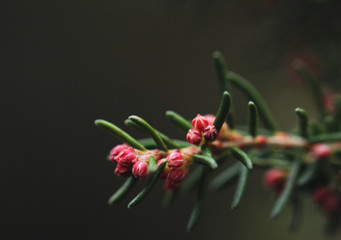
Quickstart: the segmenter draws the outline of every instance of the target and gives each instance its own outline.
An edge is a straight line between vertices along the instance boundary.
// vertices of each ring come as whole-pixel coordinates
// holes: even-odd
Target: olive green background
[[[218,193],[209,191],[204,212],[195,232],[187,233],[185,229],[195,197],[194,193],[182,195],[170,210],[160,207],[163,194],[161,182],[142,204],[133,209],[127,209],[126,205],[133,194],[115,208],[107,207],[107,199],[123,181],[113,174],[114,167],[105,160],[108,151],[120,142],[92,124],[96,118],[104,118],[124,128],[123,121],[131,114],[140,115],[157,128],[173,137],[184,138],[184,134],[177,130],[164,116],[166,110],[171,109],[190,119],[198,113],[215,113],[220,100],[212,58],[212,51],[220,50],[225,56],[229,68],[250,79],[267,101],[282,129],[287,130],[296,124],[295,107],[305,107],[312,117],[317,117],[308,90],[288,77],[286,58],[305,46],[322,48],[339,44],[340,26],[340,7],[337,1],[315,1],[225,0],[167,0],[39,1],[4,1],[0,2],[1,31],[0,52],[1,144],[1,234],[4,239],[22,239],[29,236],[38,239],[207,239],[336,239],[341,236],[327,237],[323,234],[324,217],[310,202],[307,196],[301,228],[295,233],[287,232],[291,214],[289,206],[277,220],[270,221],[269,216],[275,196],[261,185],[262,171],[252,172],[247,190],[239,207],[232,212],[229,208],[235,186]],[[237,90],[233,89],[235,113],[238,124],[246,124],[247,100]],[[329,84],[338,81],[338,72],[330,70]],[[144,137],[139,133],[129,130],[135,137]]]

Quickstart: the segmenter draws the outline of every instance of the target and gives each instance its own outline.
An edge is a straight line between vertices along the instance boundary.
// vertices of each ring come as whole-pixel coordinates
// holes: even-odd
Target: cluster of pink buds
[[[166,153],[157,149],[144,152],[134,149],[126,144],[122,144],[113,148],[110,152],[108,159],[117,164],[115,170],[115,174],[119,176],[128,177],[132,175],[136,178],[143,179],[147,178],[149,174],[148,169],[151,155],[156,159],[157,167],[167,160],[167,164],[159,177],[165,179],[165,190],[170,191],[176,190],[180,185],[188,171],[189,166],[191,163],[192,158],[191,156],[198,153],[198,148],[194,146],[182,149],[182,153],[178,150],[172,150]]]
[[[284,170],[276,169],[269,169],[265,174],[263,178],[263,181],[264,185],[272,189],[278,194],[283,190],[286,180],[288,176],[288,172]]]
[[[137,157],[135,152],[134,149],[125,144],[120,144],[122,145],[118,145],[111,150],[108,159],[113,162],[115,163],[116,161],[117,165],[115,170],[115,174],[119,176],[123,176],[127,177],[131,175],[132,168],[133,166],[136,162]]]
[[[184,179],[185,176],[188,170],[188,162],[186,159],[186,155],[176,150],[177,151],[173,152],[167,156],[167,165],[164,171],[163,175],[166,179],[165,183],[165,187],[164,185],[166,191],[173,191],[177,189],[180,185]]]
[[[193,129],[190,129],[187,134],[186,139],[189,143],[193,144],[198,146],[203,144],[205,141],[213,141],[217,138],[218,134],[217,130],[213,124],[215,116],[209,115],[207,116],[209,117],[205,117],[199,114],[192,120],[192,123]]]
[[[340,206],[340,199],[337,195],[336,192],[331,189],[327,187],[321,187],[316,190],[313,195],[313,199],[315,204],[319,206],[326,214],[331,215],[335,214],[339,210]]]
[[[158,158],[158,150],[156,150],[152,153],[146,153],[144,154],[138,153],[131,147],[125,144],[121,144],[113,148],[110,152],[108,159],[113,162],[117,164],[115,171],[115,175],[127,177],[133,175],[137,178],[144,179],[148,176],[148,170],[149,158],[152,154]]]

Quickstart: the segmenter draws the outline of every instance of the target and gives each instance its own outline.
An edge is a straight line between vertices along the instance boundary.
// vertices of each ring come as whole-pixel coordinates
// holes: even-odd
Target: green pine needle
[[[208,174],[209,170],[207,167],[203,167],[202,169],[200,181],[198,187],[197,199],[190,217],[187,227],[187,231],[192,231],[196,226],[198,222],[201,215],[203,209],[207,191],[208,183]]]
[[[195,163],[203,164],[204,165],[208,166],[212,169],[216,169],[218,166],[214,158],[208,156],[200,155],[194,155],[193,158]]]
[[[196,185],[199,181],[201,176],[201,169],[205,166],[203,165],[195,169],[192,173],[187,176],[181,186],[181,190],[184,191],[189,191],[193,190]],[[230,154],[224,153],[215,158],[216,163],[218,164],[227,158],[228,155]],[[238,163],[239,165],[239,162]]]
[[[320,134],[323,134],[324,132],[323,127],[315,120],[313,119],[309,121],[309,124],[310,136],[316,136]]]
[[[308,165],[299,178],[298,177],[297,184],[300,186],[304,186],[312,181],[316,176],[319,170],[320,170],[319,167],[321,167],[320,161],[315,161],[315,162],[309,165]]]
[[[136,116],[137,115],[133,115],[128,118],[131,120],[142,128],[147,132],[148,132],[158,146],[162,151],[167,152],[168,150],[168,148],[167,147],[158,133],[150,124],[140,117]]]
[[[300,61],[297,61],[293,67],[297,72],[299,75],[306,83],[310,89],[318,111],[319,111],[322,120],[326,115],[326,112],[323,103],[323,98],[322,88],[319,83],[318,81],[306,67],[304,62]]]
[[[175,149],[180,149],[180,146],[176,144],[176,142],[168,137],[168,136],[155,129],[168,148],[173,148],[171,149],[177,148]],[[138,130],[148,134],[145,130],[145,129],[141,127],[137,124],[131,120],[130,119],[126,119],[125,122],[126,125],[129,126],[130,126]]]
[[[204,166],[205,165],[200,165],[202,166],[199,166],[195,169],[192,172],[192,173],[187,176],[186,177],[181,185],[181,191],[185,192],[193,190],[199,181],[201,176],[202,170],[202,169]]]
[[[257,107],[254,102],[250,101],[248,104],[249,113],[248,116],[248,126],[249,133],[252,137],[256,137],[257,136],[258,118],[258,111]]]
[[[140,126],[131,120],[129,119],[127,119],[124,121],[125,125],[132,127],[144,133],[146,133],[145,129]]]
[[[141,139],[138,139],[138,142],[148,149],[154,149],[158,147],[154,140],[151,138],[145,138]],[[181,148],[189,147],[190,145],[187,141],[172,139],[172,140],[175,144]],[[167,143],[166,145],[168,146]]]
[[[305,110],[301,108],[296,108],[295,111],[299,119],[299,130],[300,136],[304,138],[308,138],[308,120],[309,122],[308,116]]]
[[[228,73],[228,77],[234,85],[235,85],[243,91],[249,98],[249,100],[253,101],[257,106],[259,111],[259,115],[265,126],[266,127],[273,132],[277,131],[277,125],[275,122],[270,110],[269,109],[263,98],[251,83],[241,76],[233,72],[229,71]]]
[[[132,147],[138,149],[142,151],[146,151],[146,148],[140,143],[135,139],[132,137],[127,133],[115,125],[105,120],[99,119],[98,119],[94,121],[96,125],[103,128],[103,129],[107,130],[119,139],[123,141]]]
[[[226,90],[223,94],[218,111],[217,110],[216,117],[214,123],[213,123],[218,133],[220,133],[219,132],[227,117],[231,106],[231,96]]]
[[[303,211],[303,203],[301,197],[300,195],[299,197],[299,193],[294,193],[292,197],[291,196],[292,214],[291,222],[289,226],[289,230],[293,232],[298,230],[302,219]]]
[[[253,168],[253,164],[251,160],[247,154],[242,150],[235,146],[231,146],[230,149],[232,153],[232,155],[244,164],[247,168],[247,169],[251,170]]]
[[[273,209],[271,213],[271,218],[274,218],[278,216],[282,211],[290,198],[295,186],[296,182],[299,172],[301,163],[301,159],[299,157],[294,160],[288,178],[285,185],[284,189],[278,198]]]
[[[162,206],[165,207],[170,207],[174,203],[177,198],[179,191],[177,190],[173,191],[166,191],[164,197],[162,201]]]
[[[192,128],[192,127],[191,123],[184,118],[180,115],[176,113],[173,111],[166,111],[166,116],[171,122],[182,130],[187,131]]]
[[[218,82],[220,87],[220,92],[222,95],[224,91],[230,91],[231,89],[231,85],[230,81],[227,77],[227,70],[224,57],[223,56],[220,51],[215,51],[213,54],[213,58],[215,66],[216,72],[218,78]]]
[[[337,132],[335,133],[322,134],[314,136],[313,136],[309,138],[308,142],[312,144],[313,143],[333,142],[341,141],[341,132]]]
[[[240,170],[240,167],[243,165],[239,162],[236,162],[231,166],[227,168],[216,176],[211,182],[210,185],[213,188],[217,190],[221,190],[222,188],[226,186],[233,180],[237,177]]]
[[[119,189],[109,198],[108,203],[110,205],[116,204],[121,201],[124,196],[126,196],[135,184],[137,182],[137,178],[135,178],[132,176],[130,177],[129,177]]]
[[[241,165],[239,169],[239,175],[237,187],[235,192],[231,206],[231,209],[235,209],[238,205],[243,195],[247,181],[249,171],[245,166]]]

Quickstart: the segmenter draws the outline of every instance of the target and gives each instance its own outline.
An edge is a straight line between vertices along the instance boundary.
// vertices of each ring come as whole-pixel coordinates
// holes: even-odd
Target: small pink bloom
[[[131,167],[123,166],[119,164],[118,163],[115,169],[115,174],[119,176],[126,177],[131,176]]]
[[[173,182],[178,183],[183,181],[184,177],[185,173],[184,175],[184,170],[180,168],[171,168],[167,176],[167,180],[168,179]]]
[[[329,145],[323,144],[316,144],[312,146],[311,150],[313,154],[316,159],[323,159],[328,158],[331,154],[331,149]]]
[[[120,145],[115,146],[110,152],[109,159],[109,160],[113,162],[118,162],[115,159],[116,156],[123,150],[128,148],[129,146],[126,144],[122,144]]]
[[[145,179],[148,175],[148,166],[145,162],[141,161],[137,161],[133,166],[132,170],[132,174],[137,178],[139,177],[141,179]]]
[[[214,141],[217,137],[218,134],[216,129],[214,125],[209,125],[204,129],[204,133],[203,134],[206,141]]]
[[[202,140],[202,134],[199,130],[195,129],[190,129],[187,134],[186,139],[188,142],[194,145],[200,145],[200,144]]]
[[[174,152],[170,154],[167,157],[167,161],[168,161],[167,163],[168,167],[179,167],[183,165],[183,157],[182,153],[178,152]]]
[[[129,147],[128,148],[121,150],[119,154],[113,159],[118,162],[120,165],[128,167],[132,166],[137,158],[136,154],[133,148]]]
[[[285,182],[287,178],[287,172],[279,169],[269,169],[265,174],[263,178],[263,181],[264,185],[275,190],[277,192],[281,192],[283,189]]]
[[[204,130],[208,125],[208,120],[204,117],[202,115],[198,114],[192,121],[192,125],[194,129],[196,129],[200,131],[204,131]]]

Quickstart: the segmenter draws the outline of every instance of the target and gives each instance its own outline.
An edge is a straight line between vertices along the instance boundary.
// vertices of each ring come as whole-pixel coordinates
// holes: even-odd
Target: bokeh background
[[[214,113],[219,103],[218,86],[212,61],[212,51],[219,50],[224,54],[229,68],[248,78],[264,96],[283,130],[288,130],[297,123],[293,109],[299,106],[306,109],[313,118],[316,114],[309,92],[291,71],[290,64],[294,58],[303,58],[324,84],[334,91],[339,83],[341,4],[332,0],[319,1],[309,0],[296,1],[266,0],[161,0],[45,1],[18,1],[2,0],[0,4],[1,32],[0,48],[1,160],[0,188],[1,192],[0,235],[5,239],[21,239],[28,237],[43,239],[181,239],[337,239],[341,235],[331,236],[322,235],[326,218],[310,203],[308,195],[304,209],[304,216],[300,229],[294,233],[288,232],[290,217],[290,206],[277,220],[269,221],[269,215],[274,202],[274,195],[261,184],[262,172],[255,171],[251,174],[246,193],[239,207],[232,212],[229,208],[235,186],[219,193],[209,192],[202,218],[195,232],[187,233],[185,229],[195,198],[195,193],[183,194],[171,209],[161,208],[162,184],[158,184],[145,201],[134,209],[127,209],[126,204],[142,186],[142,183],[121,205],[111,208],[107,204],[107,199],[124,181],[113,174],[114,167],[105,160],[108,151],[120,142],[92,124],[96,118],[104,118],[124,128],[123,121],[131,114],[140,115],[157,128],[173,137],[185,137],[164,116],[165,111],[171,109],[190,119],[197,113]],[[246,124],[247,100],[237,90],[233,90],[236,119],[240,125]],[[144,137],[140,133],[128,129],[135,137]]]

